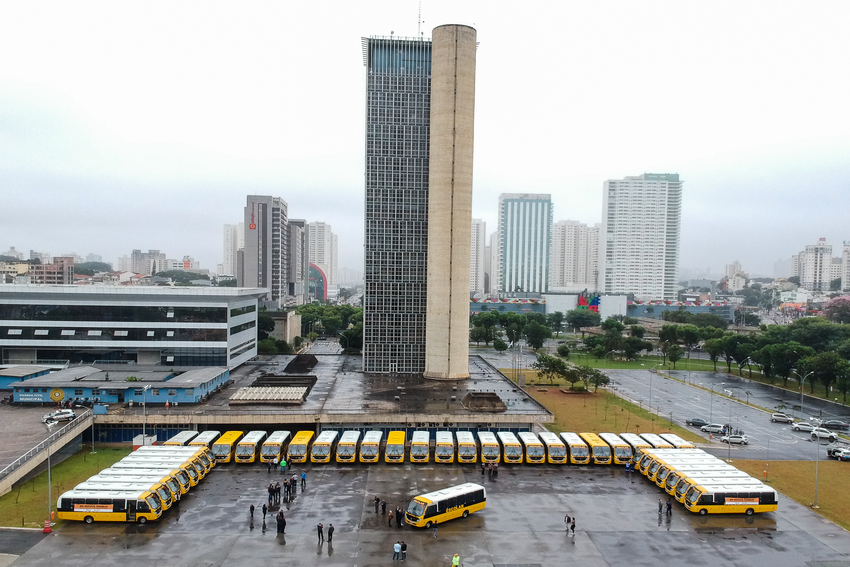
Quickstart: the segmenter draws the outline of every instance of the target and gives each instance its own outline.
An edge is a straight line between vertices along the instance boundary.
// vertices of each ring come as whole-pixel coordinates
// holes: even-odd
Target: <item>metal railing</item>
[[[92,410],[85,410],[82,414],[61,428],[53,433],[41,442],[29,450],[20,457],[4,468],[0,472],[0,480],[4,479],[10,474],[22,466],[28,461],[48,448],[54,442],[73,429],[92,417]]]

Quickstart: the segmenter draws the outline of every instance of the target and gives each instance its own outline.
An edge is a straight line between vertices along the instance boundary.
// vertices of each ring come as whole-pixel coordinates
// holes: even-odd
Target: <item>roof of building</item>
[[[51,369],[47,367],[27,365],[19,365],[13,366],[4,369],[0,369],[0,377],[19,378],[23,378],[32,375],[50,371]]]
[[[18,385],[29,387],[78,387],[111,389],[142,388],[146,386],[176,388],[193,388],[216,378],[229,370],[223,367],[209,367],[195,368],[175,375],[175,370],[161,370],[129,369],[123,366],[118,369],[103,369],[90,366],[77,366],[21,382],[10,384],[11,388]]]
[[[112,299],[120,299],[113,296],[128,296],[136,298],[143,296],[191,298],[219,298],[223,299],[257,297],[268,295],[267,290],[259,288],[213,287],[180,286],[176,287],[168,286],[136,286],[132,287],[118,286],[39,285],[30,285],[8,284],[0,287],[0,298],[25,297],[42,296],[51,298],[57,296],[72,296],[76,298],[80,296],[91,296],[95,298]]]

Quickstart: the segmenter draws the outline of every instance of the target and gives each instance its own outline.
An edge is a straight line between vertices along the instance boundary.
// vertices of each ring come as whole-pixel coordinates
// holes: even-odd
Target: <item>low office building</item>
[[[9,390],[11,384],[31,379],[40,376],[48,374],[51,368],[37,366],[21,365],[17,365],[6,368],[0,369],[0,389],[5,390]]]
[[[48,286],[9,285],[0,287],[0,364],[35,364],[44,360],[89,363],[101,361],[170,366],[219,366],[232,368],[256,356],[258,299],[266,290],[236,288]]]

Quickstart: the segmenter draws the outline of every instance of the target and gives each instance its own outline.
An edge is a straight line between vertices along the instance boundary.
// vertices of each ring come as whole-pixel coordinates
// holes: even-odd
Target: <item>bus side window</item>
[[[110,502],[113,504],[113,512],[126,512],[126,500],[118,498]]]
[[[146,502],[142,500],[138,500],[136,506],[136,511],[139,512],[150,512],[150,509],[147,503],[148,502]]]
[[[714,500],[712,495],[709,494],[705,494],[700,497],[698,504],[705,505],[710,504],[714,504]]]
[[[478,490],[468,496],[470,496],[467,502],[467,505],[476,504],[484,501],[484,490]]]
[[[437,506],[436,504],[432,504],[428,506],[424,515],[424,518],[429,518],[437,515]]]
[[[443,513],[449,508],[449,501],[454,499],[450,499],[446,498],[444,499],[439,501],[438,504],[438,512],[442,514]]]
[[[57,508],[60,511],[73,511],[73,500],[69,498],[62,498]]]

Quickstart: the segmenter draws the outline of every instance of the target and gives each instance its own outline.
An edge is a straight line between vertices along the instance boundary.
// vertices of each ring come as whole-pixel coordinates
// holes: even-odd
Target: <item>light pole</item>
[[[143,387],[143,398],[142,402],[143,408],[143,434],[142,445],[145,446],[146,444],[146,393],[151,387],[151,385],[147,385]]]
[[[802,421],[803,408],[804,392],[804,385],[806,378],[814,374],[814,370],[801,377],[799,373],[792,369],[791,372],[797,376],[800,380],[801,388],[801,392],[800,415],[800,420]]]
[[[714,389],[717,384],[714,384],[711,386],[712,394],[710,398],[710,416],[709,423],[710,425],[713,421],[713,405]],[[725,385],[725,382],[722,382],[718,385],[722,386]]]
[[[731,462],[731,434],[732,424],[731,426],[732,418],[732,397],[730,393],[728,402],[729,406],[729,417],[727,435],[727,462]]]
[[[820,442],[820,437],[819,434],[816,438],[816,470],[815,485],[814,500],[812,508],[817,509],[818,507],[817,503],[818,485],[819,462]]]

